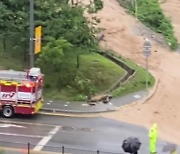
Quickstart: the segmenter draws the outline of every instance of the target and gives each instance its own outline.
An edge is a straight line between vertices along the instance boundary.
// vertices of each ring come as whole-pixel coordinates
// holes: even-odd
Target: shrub
[[[87,96],[90,95],[94,94],[95,90],[95,88],[91,80],[84,78],[82,74],[81,76],[80,72],[76,77],[75,79],[74,86],[73,86],[79,93]]]

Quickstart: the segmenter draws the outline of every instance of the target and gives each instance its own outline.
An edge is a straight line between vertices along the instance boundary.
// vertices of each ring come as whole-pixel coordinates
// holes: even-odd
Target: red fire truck
[[[19,114],[34,114],[39,111],[38,110],[42,108],[43,102],[42,90],[43,88],[43,75],[40,70],[40,68],[36,68],[34,67],[25,72],[21,71],[7,70],[0,70],[0,110],[1,110],[4,117],[9,118],[18,113]]]

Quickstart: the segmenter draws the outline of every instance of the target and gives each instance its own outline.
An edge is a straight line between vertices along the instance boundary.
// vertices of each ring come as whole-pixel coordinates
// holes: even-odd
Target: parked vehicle
[[[0,109],[4,117],[8,118],[13,117],[14,114],[30,114],[30,115],[34,114],[40,110],[42,108],[43,104],[43,92],[42,94],[43,88],[43,75],[40,70],[40,68],[36,68],[34,67],[25,72],[21,71],[7,70],[0,70]]]

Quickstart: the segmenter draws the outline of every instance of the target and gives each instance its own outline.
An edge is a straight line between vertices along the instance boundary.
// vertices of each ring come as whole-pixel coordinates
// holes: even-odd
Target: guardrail
[[[73,148],[62,146],[58,147],[52,146],[44,146],[38,145],[38,148],[35,144],[27,143],[4,142],[0,141],[0,154],[123,154],[121,153],[105,152],[106,151],[96,150],[89,150],[85,149]]]

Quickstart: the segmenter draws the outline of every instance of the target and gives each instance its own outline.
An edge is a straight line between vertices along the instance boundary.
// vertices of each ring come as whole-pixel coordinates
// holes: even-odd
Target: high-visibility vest
[[[150,128],[149,132],[149,136],[150,148],[149,146],[150,149],[151,154],[152,153],[156,152],[156,143],[158,134],[157,129],[157,124],[152,124],[154,125]]]

